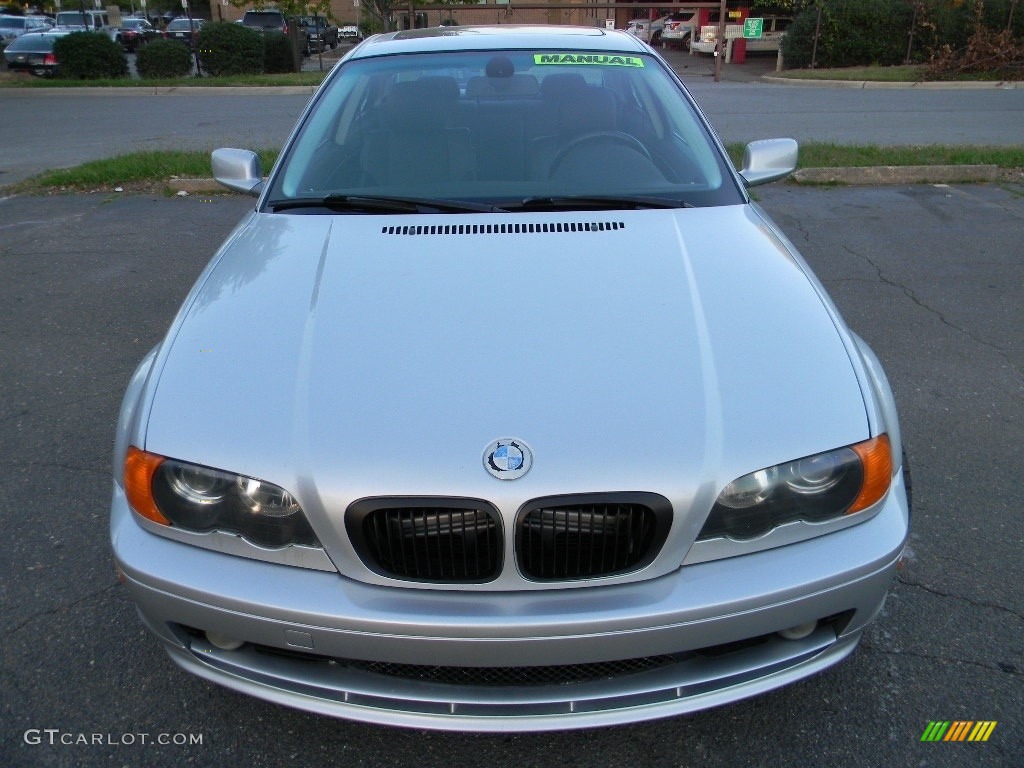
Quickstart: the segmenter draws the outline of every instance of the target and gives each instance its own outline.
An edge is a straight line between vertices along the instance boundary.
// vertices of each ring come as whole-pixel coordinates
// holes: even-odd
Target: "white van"
[[[84,12],[80,11],[61,11],[56,14],[56,26],[61,27],[74,27],[83,28],[89,31],[100,31],[110,28],[107,12],[89,10]]]

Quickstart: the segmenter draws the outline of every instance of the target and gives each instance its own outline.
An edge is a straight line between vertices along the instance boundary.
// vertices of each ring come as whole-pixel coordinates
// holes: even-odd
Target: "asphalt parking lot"
[[[1024,274],[1019,235],[1024,229],[1024,186],[809,188],[778,184],[757,189],[757,197],[807,257],[852,327],[874,347],[890,375],[899,405],[915,483],[911,546],[885,609],[853,657],[812,679],[756,699],[690,716],[592,732],[486,736],[405,731],[330,720],[262,703],[209,684],[177,670],[141,625],[114,574],[106,531],[113,429],[123,388],[137,361],[164,331],[194,278],[252,199],[234,196],[170,198],[100,194],[0,199],[0,262],[7,296],[0,309],[0,494],[5,535],[0,546],[0,631],[4,635],[0,663],[0,766],[247,765],[338,763],[350,766],[790,766],[1009,766],[1024,763],[1022,541],[1020,477],[1024,476]],[[986,743],[922,743],[921,735],[932,720],[992,720],[998,724]],[[272,376],[272,360],[258,368]]]

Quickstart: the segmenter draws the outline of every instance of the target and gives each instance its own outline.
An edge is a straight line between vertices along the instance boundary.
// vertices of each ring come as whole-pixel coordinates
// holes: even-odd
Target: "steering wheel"
[[[619,131],[595,131],[583,134],[573,139],[556,153],[551,163],[548,175],[553,176],[559,166],[570,154],[584,146],[594,143],[618,144],[627,147],[640,154],[653,164],[653,159],[647,148],[633,135]]]

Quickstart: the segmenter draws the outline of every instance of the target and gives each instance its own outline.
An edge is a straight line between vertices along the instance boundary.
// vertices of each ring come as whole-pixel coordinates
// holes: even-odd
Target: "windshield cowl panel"
[[[274,173],[263,205],[265,210],[311,212],[318,208],[330,212],[477,212],[619,208],[632,209],[742,204],[745,198],[706,125],[661,60],[649,55],[528,50],[474,51],[394,55],[346,60],[326,83]]]

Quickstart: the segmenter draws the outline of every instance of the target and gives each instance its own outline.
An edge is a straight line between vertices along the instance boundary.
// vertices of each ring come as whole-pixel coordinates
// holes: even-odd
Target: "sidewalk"
[[[714,82],[715,59],[712,55],[695,54],[676,48],[662,48],[657,51],[667,62],[684,82]],[[759,82],[763,77],[776,73],[777,54],[773,53],[748,55],[744,64],[723,63],[720,82],[744,83]]]

